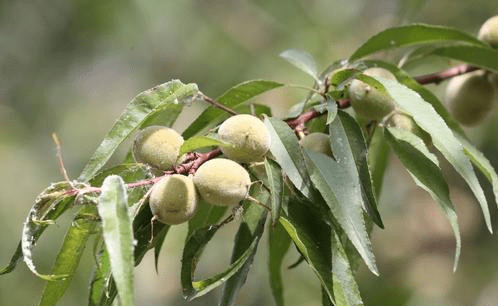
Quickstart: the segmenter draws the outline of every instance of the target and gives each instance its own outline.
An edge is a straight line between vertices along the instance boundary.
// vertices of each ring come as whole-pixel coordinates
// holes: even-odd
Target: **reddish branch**
[[[154,184],[166,176],[171,175],[176,173],[181,174],[192,174],[205,162],[222,154],[221,148],[205,153],[190,152],[186,154],[185,160],[182,164],[175,166],[173,170],[167,171],[162,176],[127,184],[127,188],[133,188],[150,185]],[[470,65],[460,65],[447,70],[420,76],[414,78],[419,84],[423,85],[432,83],[437,84],[445,80],[460,75],[480,69]],[[306,123],[311,120],[324,114],[315,110],[311,110],[295,118],[287,119],[286,122],[297,134],[304,132]],[[90,193],[95,192],[101,192],[101,187],[87,187],[82,189],[74,188],[64,193],[69,196],[73,195]],[[216,107],[221,109],[232,115],[238,114],[235,111],[204,95],[204,100]],[[350,99],[337,100],[338,108],[342,109],[351,106]],[[328,90],[328,86],[325,88]]]
[[[419,76],[414,78],[418,83],[423,85],[432,83],[437,84],[447,79],[452,78],[459,75],[474,71],[479,69],[478,67],[464,64],[464,65],[457,66],[446,70],[430,74]]]
[[[305,128],[305,123],[309,121],[314,118],[318,117],[322,115],[323,114],[315,110],[311,110],[311,111],[304,113],[299,116],[298,117],[286,120],[287,124],[297,133],[303,132]]]

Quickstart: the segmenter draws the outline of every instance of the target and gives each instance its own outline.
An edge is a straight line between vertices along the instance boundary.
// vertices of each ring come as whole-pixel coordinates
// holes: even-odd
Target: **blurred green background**
[[[238,82],[258,78],[311,86],[311,80],[278,57],[279,52],[289,48],[302,49],[312,54],[322,69],[334,61],[346,57],[368,37],[390,26],[415,22],[452,26],[474,34],[486,19],[498,13],[496,0],[445,0],[435,1],[413,0],[330,0],[178,1],[86,0],[76,1],[54,0],[6,0],[0,2],[0,225],[1,238],[0,265],[6,265],[18,242],[23,222],[37,194],[52,182],[62,180],[51,135],[55,131],[62,141],[64,158],[70,177],[75,178],[114,121],[132,98],[141,91],[175,78],[196,83],[205,94],[216,97]],[[374,231],[373,242],[382,276],[376,278],[365,269],[359,270],[360,286],[366,305],[498,305],[498,238],[486,232],[477,205],[462,182],[452,179],[451,170],[446,167],[459,217],[463,238],[462,258],[457,273],[452,272],[454,241],[449,224],[429,196],[415,186],[398,161],[393,159],[386,175],[380,209],[387,229]],[[184,303],[181,296],[179,267],[186,227],[177,225],[169,234],[161,255],[158,274],[154,269],[153,257],[148,255],[137,269],[136,280],[137,305],[179,305]],[[14,272],[0,277],[0,305],[37,305],[44,284],[21,263]],[[321,305],[318,281],[303,263],[296,269],[284,271],[285,299],[288,305]],[[237,305],[273,305],[268,281],[266,249],[264,240]],[[228,264],[236,224],[223,229],[209,246],[199,265],[198,278],[212,275]],[[35,261],[43,273],[49,271],[73,212],[69,214],[44,234],[35,251]],[[478,145],[498,169],[498,117],[495,111],[480,127],[468,131]],[[85,305],[92,262],[90,243],[78,272],[60,305]],[[283,116],[290,105],[299,102],[305,93],[301,90],[283,88],[260,98],[273,107],[275,116]],[[180,131],[206,106],[196,104],[184,113],[175,127]],[[436,60],[428,65],[411,69],[414,74],[426,73],[451,65],[446,61]],[[190,305],[216,305],[219,289]],[[288,266],[299,257],[293,249],[285,258],[284,265]],[[441,86],[429,86],[440,95],[445,83]],[[115,158],[120,159],[126,149],[126,143]],[[495,228],[497,224],[496,211],[493,216]]]

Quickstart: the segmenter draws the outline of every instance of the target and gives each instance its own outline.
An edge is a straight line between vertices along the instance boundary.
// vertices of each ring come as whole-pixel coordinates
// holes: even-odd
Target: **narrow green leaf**
[[[461,247],[461,239],[456,212],[450,199],[449,190],[448,186],[439,168],[437,157],[428,150],[422,139],[408,131],[388,127],[385,130],[386,139],[398,157],[412,176],[417,184],[431,194],[431,195],[438,204],[447,217],[453,230],[456,241],[456,247],[454,263],[454,270],[456,270],[459,259]]]
[[[198,260],[198,256],[206,245],[214,235],[219,228],[217,225],[209,225],[209,226],[196,230],[192,234],[185,245],[182,260],[181,281],[183,289],[183,295],[188,301],[201,296],[220,286],[242,268],[244,264],[251,256],[257,245],[256,239],[243,254],[224,271],[208,279],[194,282],[192,278],[195,271],[196,265]]]
[[[465,154],[469,157],[470,161],[482,172],[489,181],[491,183],[496,203],[498,204],[498,176],[495,170],[487,158],[474,146],[465,138],[460,135],[457,135],[458,138],[463,145]]]
[[[493,71],[498,73],[498,50],[489,47],[477,46],[459,45],[457,46],[446,46],[435,48],[429,55],[431,54],[445,57],[461,61]]]
[[[271,159],[265,158],[264,164],[267,175],[270,192],[271,214],[272,224],[274,227],[277,223],[280,215],[281,207],[283,199],[284,185],[282,171],[278,163]]]
[[[210,204],[201,200],[201,203],[199,203],[199,209],[196,215],[189,221],[188,226],[188,231],[187,238],[196,230],[205,226],[215,224],[219,222],[228,209],[228,207],[224,206],[218,206]]]
[[[402,110],[411,115],[417,124],[424,130],[430,134],[434,145],[452,165],[459,174],[464,178],[476,197],[481,207],[488,230],[492,232],[489,208],[484,193],[470,162],[464,151],[461,143],[430,104],[424,101],[421,96],[414,91],[397,82],[380,78],[377,78],[385,87],[391,96]]]
[[[329,130],[333,151],[337,162],[347,168],[347,173],[351,181],[360,182],[362,198],[363,196],[362,206],[365,211],[370,217],[372,221],[382,228],[384,227],[379,213],[377,209],[377,202],[372,183],[371,175],[367,160],[367,146],[360,127],[354,118],[343,111],[339,111],[336,120],[329,125]],[[346,180],[349,178],[343,178]]]
[[[340,239],[336,232],[332,230],[332,269],[333,281],[334,295],[337,305],[351,306],[364,305],[360,293],[357,282],[354,277],[348,257]]]
[[[198,89],[196,84],[184,84],[177,80],[172,81],[162,84],[141,93],[133,99],[107,134],[83,170],[78,179],[80,181],[86,182],[90,179],[101,169],[121,143],[144,123],[146,119],[161,111],[168,114],[168,118],[163,118],[163,125],[171,125],[180,113],[183,107],[182,101],[198,93]]]
[[[22,250],[22,244],[23,243],[19,242],[15,252],[14,253],[8,265],[0,269],[0,275],[6,274],[12,272],[15,268],[17,264],[22,258],[23,255]]]
[[[126,188],[123,179],[115,174],[106,178],[102,186],[102,190],[98,204],[98,211],[102,221],[103,234],[110,261],[111,269],[117,288],[119,297],[122,305],[134,305],[133,269],[134,265],[133,252],[133,235],[132,224],[129,216],[128,209]]]
[[[32,251],[37,241],[46,228],[50,225],[64,212],[70,207],[74,200],[74,196],[68,196],[64,193],[72,188],[68,182],[60,182],[51,185],[42,192],[37,198],[27,217],[23,227],[21,242],[23,258],[25,263],[32,272],[39,277],[46,280],[54,280],[63,279],[69,275],[50,275],[40,274],[37,270],[32,257]]]
[[[278,223],[272,227],[269,236],[269,260],[268,258],[269,270],[270,284],[272,292],[275,302],[277,306],[284,306],[283,289],[283,285],[281,271],[282,262],[285,255],[289,249],[291,241],[292,241],[289,235],[281,224]]]
[[[205,136],[195,136],[188,139],[184,142],[180,148],[180,152],[179,154],[180,156],[186,153],[191,152],[197,149],[207,147],[215,146],[219,146],[223,147],[230,146],[230,144],[220,140],[211,137]]]
[[[252,80],[236,85],[217,98],[217,102],[227,107],[234,108],[246,102],[252,98],[270,90],[283,86],[284,84],[271,81],[259,80]],[[218,123],[228,115],[223,110],[213,107],[208,107],[182,134],[185,139],[187,139],[213,125]]]
[[[252,203],[250,203],[248,207],[246,206],[243,215],[244,222],[242,222],[237,233],[231,259],[231,263],[234,264],[249,249],[251,249],[250,254],[233,276],[228,279],[223,287],[222,298],[220,302],[220,306],[230,306],[235,304],[237,296],[242,286],[245,284],[247,276],[252,265],[257,249],[258,244],[263,234],[265,224],[267,217],[267,212],[262,206]],[[263,203],[266,203],[268,198],[268,193],[264,192],[259,194],[256,198]]]
[[[359,181],[353,181],[349,172],[350,168],[342,165],[331,158],[323,154],[310,151],[305,151],[309,157],[307,160],[307,167],[314,186],[318,189],[330,208],[333,215],[355,247],[371,271],[378,276],[378,271],[376,265],[363,213],[362,202],[363,201],[361,187]]]
[[[451,129],[455,131],[461,135],[465,135],[465,134],[459,123],[450,115],[447,109],[439,99],[438,97],[425,87],[421,85],[407,73],[396,66],[390,63],[382,61],[372,60],[363,61],[358,65],[365,65],[369,67],[381,67],[386,69],[392,72],[396,77],[398,81],[419,94],[426,102],[430,103],[439,115]]]
[[[275,157],[277,161],[296,188],[307,197],[311,197],[311,183],[309,177],[309,175],[306,170],[306,166],[303,154],[298,142],[297,138],[291,128],[282,120],[275,118],[266,117],[264,123],[270,134],[271,143],[270,146],[270,151]]]
[[[326,124],[328,125],[334,121],[337,115],[338,109],[338,107],[336,101],[332,99],[328,98],[326,102],[327,102],[327,117]]]
[[[309,53],[299,50],[293,49],[289,49],[280,53],[279,56],[287,61],[302,71],[314,78],[315,81],[319,82],[317,68],[316,63],[313,57]]]
[[[446,42],[451,41],[470,44],[478,46],[486,46],[474,36],[456,29],[447,27],[421,24],[403,26],[389,28],[371,37],[350,56],[349,60],[353,61],[371,54],[384,50],[403,47],[418,44],[432,44],[440,42]]]
[[[65,237],[61,248],[56,258],[52,273],[55,275],[68,275],[67,279],[50,281],[45,285],[39,306],[56,305],[67,289],[79,263],[89,237],[94,231],[97,223],[97,219],[89,216],[95,215],[95,207],[88,205],[82,208],[74,219]]]
[[[95,267],[90,284],[90,290],[88,302],[88,306],[106,305],[105,301],[104,303],[105,296],[111,296],[109,293],[109,286],[111,282],[111,276],[109,256],[102,239],[98,239],[98,248],[99,249],[95,250],[96,254],[94,254],[95,258]],[[115,297],[112,296],[112,301]]]
[[[311,205],[305,202],[302,202],[292,197],[288,204],[288,216],[282,214],[279,220],[282,225],[312,270],[318,278],[322,286],[326,291],[330,299],[334,301],[333,292],[332,265],[331,227],[324,222],[321,216],[321,212],[317,210]]]
[[[390,152],[389,147],[387,144],[383,135],[383,128],[377,127],[372,136],[368,147],[368,151],[367,160],[371,170],[374,191],[377,198],[379,197],[381,192],[384,174],[387,168]]]

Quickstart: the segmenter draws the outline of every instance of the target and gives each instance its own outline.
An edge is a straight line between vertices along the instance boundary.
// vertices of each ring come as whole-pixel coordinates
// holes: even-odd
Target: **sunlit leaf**
[[[115,174],[106,178],[102,186],[102,191],[99,199],[97,208],[102,221],[102,227],[105,244],[108,252],[112,274],[117,288],[120,301],[122,305],[134,305],[134,295],[133,272],[134,265],[133,250],[133,237],[132,224],[129,216],[126,189],[123,179]]]
[[[486,46],[474,36],[456,29],[447,27],[421,24],[403,26],[389,28],[371,37],[350,56],[349,60],[352,61],[379,51],[390,49],[403,47],[418,44],[423,44],[453,41],[470,44],[478,46]]]
[[[498,176],[495,170],[487,158],[474,146],[465,138],[459,135],[457,136],[463,145],[465,154],[469,157],[470,161],[482,172],[491,184],[495,199],[495,201],[498,205]]]
[[[196,84],[184,84],[177,80],[172,81],[162,84],[141,93],[132,100],[125,110],[114,124],[92,156],[80,175],[78,180],[85,182],[92,178],[102,167],[109,159],[120,144],[144,123],[146,119],[158,112],[163,111],[168,114],[168,118],[164,118],[163,125],[172,125],[180,113],[183,107],[183,100],[189,98],[198,93],[198,89]]]
[[[275,157],[277,161],[296,188],[302,192],[306,197],[311,197],[311,183],[306,168],[305,160],[298,142],[297,138],[294,133],[285,122],[276,118],[267,117],[264,121],[266,127],[270,134],[271,143],[270,146],[270,151]]]
[[[336,305],[353,306],[363,305],[363,303],[357,283],[354,277],[352,269],[345,249],[336,232],[332,230],[332,270],[334,294]]]
[[[252,98],[270,90],[285,85],[277,82],[261,80],[253,80],[238,84],[227,91],[217,99],[217,102],[227,107],[234,108],[246,102]],[[204,130],[208,127],[213,127],[213,124],[219,123],[223,118],[227,117],[226,112],[216,107],[210,106],[183,132],[182,136],[187,139]]]
[[[278,164],[274,161],[270,159],[266,158],[264,162],[265,168],[267,174],[270,193],[271,213],[272,225],[274,226],[277,224],[280,213],[282,203],[283,199],[284,185],[283,179],[282,170]]]
[[[313,57],[309,53],[299,50],[293,49],[289,49],[280,53],[279,56],[281,57],[299,69],[312,77],[317,81],[319,81],[318,77],[318,73],[315,61]]]
[[[386,138],[393,150],[419,186],[431,194],[434,199],[439,205],[447,217],[453,230],[456,241],[456,247],[454,265],[454,270],[456,270],[460,254],[461,246],[461,239],[456,212],[450,199],[449,189],[438,165],[438,161],[436,156],[429,152],[422,139],[408,131],[387,127],[385,131]]]
[[[50,275],[40,274],[37,270],[32,257],[32,250],[38,239],[44,231],[53,222],[39,222],[42,221],[51,221],[55,220],[65,211],[70,207],[74,200],[74,196],[65,195],[65,193],[72,188],[70,184],[66,182],[60,182],[51,185],[40,194],[35,201],[34,205],[31,209],[24,224],[21,241],[23,258],[29,269],[36,275],[45,280],[54,280],[66,278],[69,275]]]
[[[307,161],[307,167],[314,185],[320,192],[323,197],[330,208],[332,214],[353,244],[373,274],[379,275],[372,249],[363,214],[362,202],[363,202],[361,187],[359,181],[352,180],[349,172],[350,168],[342,166],[342,164],[323,154],[307,150],[306,152],[309,157]]]
[[[361,129],[356,120],[344,111],[339,111],[336,120],[330,124],[329,129],[333,152],[337,162],[347,168],[348,178],[344,177],[345,180],[359,181],[363,198],[362,204],[363,208],[368,214],[374,223],[383,229],[383,224],[379,213],[377,209],[377,202],[372,183],[372,180],[367,160],[367,147]]]
[[[429,103],[425,102],[419,94],[403,85],[397,82],[380,78],[376,79],[383,84],[388,92],[402,110],[412,116],[414,120],[420,127],[431,135],[434,146],[438,149],[467,183],[476,197],[481,207],[488,230],[492,232],[489,208],[484,193],[470,162],[464,151],[463,146],[443,120]]]

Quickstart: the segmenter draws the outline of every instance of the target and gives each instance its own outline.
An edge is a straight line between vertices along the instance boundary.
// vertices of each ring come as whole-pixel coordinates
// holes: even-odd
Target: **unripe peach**
[[[179,224],[188,221],[194,216],[197,211],[198,205],[198,197],[192,178],[179,174],[175,174],[164,178],[153,186],[150,194],[149,203],[152,213],[156,219],[163,223],[171,225]]]
[[[351,83],[348,90],[352,106],[356,113],[370,120],[379,120],[394,110],[395,106],[394,100],[387,94],[379,91],[367,84],[359,80],[355,79]],[[374,77],[380,77],[391,80],[396,80],[395,76],[389,71],[382,68],[375,67],[364,70],[363,74]]]
[[[226,206],[232,206],[237,204],[248,196],[248,193],[251,182],[248,172],[240,165],[234,161],[223,158],[216,158],[206,162],[199,167],[194,175],[193,180],[196,187],[201,197],[207,202],[215,205]]]
[[[333,156],[331,146],[331,142],[330,137],[328,134],[317,132],[306,135],[299,142],[302,147],[309,150],[317,152],[322,153],[331,157]]]
[[[428,133],[418,126],[413,119],[409,116],[405,114],[397,112],[391,116],[387,121],[387,125],[390,126],[409,131],[417,136],[422,139],[427,146],[432,146],[432,139],[429,133]]]
[[[231,147],[223,147],[221,148],[223,152],[228,158],[240,163],[248,163],[257,161],[261,161],[269,149],[270,145],[270,135],[262,121],[254,116],[246,114],[241,114],[230,117],[222,123],[218,130],[218,138],[231,144]]]
[[[478,33],[478,39],[487,43],[491,45],[492,47],[497,48],[498,46],[498,15],[488,19],[481,27]]]
[[[133,145],[133,156],[137,162],[145,163],[164,171],[172,169],[176,164],[179,157],[180,148],[184,141],[181,135],[171,128],[162,126],[149,126],[139,132],[135,138]]]
[[[494,95],[494,89],[492,85],[489,81],[485,72],[481,70],[479,70],[452,78],[448,84],[445,94],[445,100],[450,112],[461,124],[469,126],[478,124],[486,115],[491,109],[493,105]]]

